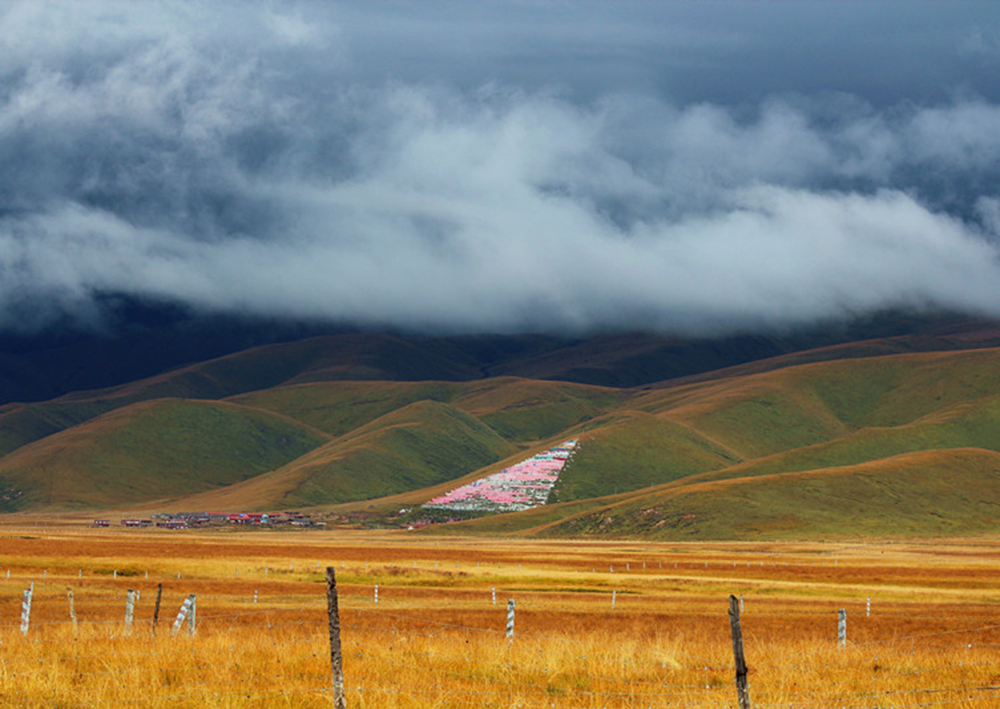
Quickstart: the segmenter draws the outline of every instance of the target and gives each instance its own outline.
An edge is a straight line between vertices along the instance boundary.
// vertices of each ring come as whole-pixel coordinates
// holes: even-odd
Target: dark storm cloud
[[[0,324],[29,330],[65,317],[98,326],[103,295],[115,293],[187,304],[196,310],[324,319],[415,328],[502,330],[649,326],[689,333],[780,327],[891,307],[950,308],[999,316],[1000,106],[994,92],[996,14],[991,4],[904,3],[911,12],[901,21],[898,3],[799,3],[792,5],[657,3],[81,3],[17,2],[0,11]]]

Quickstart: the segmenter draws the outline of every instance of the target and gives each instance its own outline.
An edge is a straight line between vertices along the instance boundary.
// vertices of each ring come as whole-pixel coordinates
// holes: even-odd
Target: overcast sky
[[[0,1],[0,331],[31,331],[58,323],[100,328],[108,296],[123,295],[189,307],[193,312],[251,314],[436,331],[574,331],[640,327],[690,334],[782,328],[892,308],[943,308],[1000,317],[1000,2],[985,1],[647,2],[614,1],[186,2]]]

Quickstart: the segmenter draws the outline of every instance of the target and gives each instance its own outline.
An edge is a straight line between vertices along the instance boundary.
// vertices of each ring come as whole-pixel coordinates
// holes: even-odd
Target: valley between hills
[[[0,406],[0,513],[80,516],[210,510],[250,511],[307,510],[334,525],[420,527],[420,534],[484,534],[686,540],[934,537],[990,533],[1000,521],[1000,331],[992,323],[961,323],[937,330],[798,348],[767,342],[742,359],[720,345],[683,343],[653,336],[620,336],[569,341],[539,337],[424,339],[365,334],[329,335],[255,347],[126,383]],[[454,514],[421,506],[455,488],[506,469],[569,439],[580,441],[543,506],[505,514]]]

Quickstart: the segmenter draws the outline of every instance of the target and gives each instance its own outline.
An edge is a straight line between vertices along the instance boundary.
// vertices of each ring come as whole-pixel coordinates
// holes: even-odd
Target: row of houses
[[[223,512],[175,513],[165,513],[146,518],[127,518],[120,521],[121,527],[142,528],[154,527],[168,529],[186,529],[194,527],[202,527],[232,525],[249,526],[281,526],[285,525],[297,527],[326,527],[325,523],[312,520],[308,514],[294,511],[273,513]],[[95,519],[92,525],[96,527],[111,527],[111,521],[107,519]]]

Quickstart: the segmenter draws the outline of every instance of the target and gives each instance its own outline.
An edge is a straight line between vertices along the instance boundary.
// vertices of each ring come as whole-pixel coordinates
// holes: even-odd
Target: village
[[[231,525],[247,527],[283,527],[306,528],[325,528],[327,523],[313,520],[311,515],[296,511],[285,511],[269,513],[237,512],[198,512],[164,513],[154,514],[147,518],[123,517],[120,521],[120,526],[130,528],[155,528],[179,530],[192,528],[219,527]],[[94,519],[93,527],[109,528],[113,525],[111,519]]]

